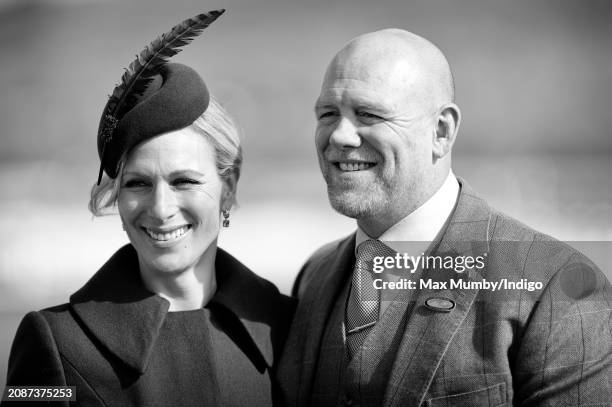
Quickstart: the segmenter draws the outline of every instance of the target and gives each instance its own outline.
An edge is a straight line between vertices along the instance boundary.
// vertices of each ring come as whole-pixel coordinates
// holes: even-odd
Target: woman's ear
[[[237,182],[237,174],[233,171],[231,171],[227,174],[222,176],[221,179],[223,184],[222,189],[221,206],[221,210],[230,210],[235,203],[235,198]]]
[[[461,118],[461,114],[458,106],[453,103],[450,103],[443,106],[436,119],[435,126],[435,133],[432,148],[434,159],[439,159],[447,155],[451,150],[456,138],[460,123]]]

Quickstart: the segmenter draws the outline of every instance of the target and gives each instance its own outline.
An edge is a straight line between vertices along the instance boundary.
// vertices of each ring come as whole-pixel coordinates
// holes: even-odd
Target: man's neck
[[[432,240],[446,221],[456,202],[459,190],[459,184],[451,170],[441,185],[422,205],[400,218],[391,216],[379,216],[376,221],[358,220],[358,226],[362,234],[369,238],[374,238],[386,241],[425,241]]]

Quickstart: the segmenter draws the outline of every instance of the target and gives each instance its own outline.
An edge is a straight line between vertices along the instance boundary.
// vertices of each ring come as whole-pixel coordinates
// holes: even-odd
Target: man
[[[453,76],[443,53],[427,40],[403,30],[389,29],[358,36],[338,52],[327,69],[315,110],[317,115],[316,146],[331,205],[342,214],[357,219],[357,231],[349,237],[322,247],[305,263],[293,289],[300,302],[278,371],[282,390],[287,405],[440,406],[554,406],[607,405],[612,399],[612,339],[610,325],[611,285],[589,260],[568,246],[531,229],[489,207],[467,184],[451,172],[451,152],[462,116],[454,100]],[[392,268],[380,273],[373,266],[391,258]],[[409,256],[413,263],[399,262]]]

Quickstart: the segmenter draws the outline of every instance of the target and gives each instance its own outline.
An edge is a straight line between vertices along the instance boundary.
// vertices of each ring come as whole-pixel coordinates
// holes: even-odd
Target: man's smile
[[[335,162],[334,165],[340,170],[344,172],[362,171],[370,168],[376,165],[376,163],[368,162]]]

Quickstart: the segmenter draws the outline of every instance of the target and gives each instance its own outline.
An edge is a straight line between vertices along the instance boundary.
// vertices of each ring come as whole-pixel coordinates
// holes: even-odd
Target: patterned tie
[[[357,353],[371,329],[376,323],[379,317],[380,303],[380,290],[375,289],[373,283],[375,278],[372,269],[372,263],[375,256],[392,256],[396,253],[380,241],[370,239],[360,244],[357,249],[356,261],[352,277],[351,287],[346,309],[345,330],[346,328],[346,342],[350,357]]]

